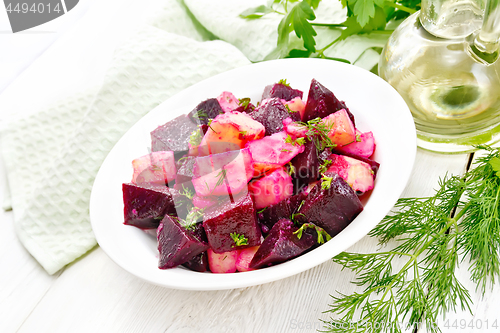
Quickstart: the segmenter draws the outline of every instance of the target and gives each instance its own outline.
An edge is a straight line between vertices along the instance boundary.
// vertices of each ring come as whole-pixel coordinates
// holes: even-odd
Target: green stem
[[[311,22],[309,23],[313,26],[325,27],[338,28],[344,28],[347,27],[343,24],[338,24],[320,23],[315,23]]]
[[[317,50],[317,53],[322,57],[324,57],[324,51],[331,47],[333,45],[338,41],[339,41],[341,37],[340,36],[326,46],[324,48]]]
[[[341,40],[341,37],[340,36],[334,40],[330,43],[324,47],[320,49],[316,52],[321,58],[325,58],[324,51],[325,51],[336,43]],[[366,34],[392,34],[394,30],[390,29],[386,29],[388,30],[375,30],[371,31],[368,33]]]
[[[472,205],[471,204],[470,202],[466,202],[468,203],[452,218],[455,222],[455,223],[461,219],[463,215],[467,212],[468,208]],[[463,195],[463,190],[462,193]]]
[[[411,255],[411,257],[403,267],[393,279],[392,279],[390,284],[385,287],[385,291],[380,300],[376,308],[371,312],[376,312],[382,303],[381,301],[384,300],[388,293],[392,288],[395,283],[400,277],[408,268],[411,264],[415,262],[422,253],[429,247],[431,243],[435,241],[435,239],[442,235],[446,233],[451,226],[456,223],[456,219],[451,219],[451,221],[449,220],[445,227],[441,229],[437,236],[437,237],[433,237],[422,246],[415,254]]]
[[[395,2],[386,1],[385,4],[386,5],[395,8],[399,10],[404,11],[410,14],[412,14],[416,12],[416,10],[397,3]]]

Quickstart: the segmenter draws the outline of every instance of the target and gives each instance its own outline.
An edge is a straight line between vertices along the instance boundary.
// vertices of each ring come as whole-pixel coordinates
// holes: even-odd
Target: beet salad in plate
[[[151,153],[132,160],[133,172],[130,183],[123,183],[124,224],[156,233],[158,244],[158,268],[167,269],[181,265],[197,272],[230,273],[259,269],[284,262],[333,240],[364,208],[359,198],[372,190],[379,164],[371,158],[375,149],[375,139],[372,132],[356,128],[355,117],[346,105],[321,83],[312,79],[306,101],[303,92],[292,87],[283,80],[263,88],[262,99],[254,104],[249,98],[238,98],[226,91],[200,103],[188,115],[182,115],[151,131]]]

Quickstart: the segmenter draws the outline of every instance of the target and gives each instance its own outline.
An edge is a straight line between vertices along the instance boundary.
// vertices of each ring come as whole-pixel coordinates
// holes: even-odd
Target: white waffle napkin
[[[53,274],[95,246],[96,242],[90,226],[88,207],[93,180],[102,162],[115,143],[138,119],[175,93],[201,80],[227,70],[261,60],[275,47],[277,35],[276,29],[280,19],[279,15],[270,15],[264,19],[247,21],[237,17],[243,10],[263,3],[263,1],[201,0],[175,0],[158,1],[149,12],[144,26],[116,50],[101,87],[88,87],[70,97],[44,106],[29,116],[3,123],[0,129],[1,146],[9,183],[11,204],[14,211],[17,235],[26,248],[49,274]],[[328,55],[346,58],[352,61],[358,60],[363,67],[370,68],[376,63],[379,54],[362,54],[367,46],[382,46],[386,40],[357,37],[331,50]],[[346,14],[337,0],[323,0],[320,19],[335,18],[335,22],[341,22]],[[339,32],[323,30],[319,42],[330,40]]]

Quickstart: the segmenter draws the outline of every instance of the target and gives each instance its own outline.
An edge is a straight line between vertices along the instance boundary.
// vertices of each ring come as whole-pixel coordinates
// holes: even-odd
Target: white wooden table
[[[330,314],[324,313],[331,301],[330,295],[337,292],[350,293],[355,289],[350,282],[355,275],[330,261],[298,275],[268,284],[236,290],[203,292],[174,290],[149,284],[131,275],[119,267],[98,247],[54,276],[49,276],[27,252],[16,238],[13,222],[13,212],[0,211],[0,332],[191,332],[314,332],[322,327],[321,319],[328,319]],[[469,281],[466,264],[460,268],[461,281],[471,290],[474,299],[473,316],[466,312],[449,313],[438,323],[443,332],[500,332],[500,295],[498,286],[481,300],[474,293],[474,286]],[[441,155],[419,150],[411,179],[403,196],[419,196],[432,194],[439,178],[447,173],[460,174],[464,169],[469,155]],[[376,240],[365,237],[348,251],[370,252],[376,248]],[[5,176],[3,167],[0,176]]]

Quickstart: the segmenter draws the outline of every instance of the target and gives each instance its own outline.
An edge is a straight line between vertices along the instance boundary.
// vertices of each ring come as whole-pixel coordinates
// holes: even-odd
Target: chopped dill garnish
[[[235,244],[231,247],[243,246],[244,245],[248,245],[248,238],[245,237],[244,234],[241,234],[241,235],[234,232],[235,233],[230,233],[230,235],[233,240]]]
[[[192,132],[189,138],[189,144],[193,147],[199,146],[199,145],[201,142],[203,137],[201,134],[201,129],[198,128]]]
[[[333,181],[333,177],[329,177],[324,175],[323,176],[321,179],[321,187],[323,190],[327,190],[330,189],[332,181]]]
[[[326,172],[333,162],[331,161],[333,160],[326,159],[320,166],[318,170],[320,175]]]
[[[182,190],[178,193],[185,196],[189,199],[193,199],[195,192],[190,189],[185,187],[183,183],[182,185]]]
[[[245,98],[239,99],[239,101],[238,105],[244,109],[246,110],[250,105],[251,99],[247,97],[248,98]]]
[[[197,118],[198,120],[202,121],[208,118],[208,115],[206,111],[202,109],[200,109],[194,114],[193,118]]]
[[[295,175],[296,169],[291,162],[289,162],[287,163],[288,169],[288,173],[291,177],[294,173]]]
[[[285,139],[285,143],[288,143],[294,145],[292,146],[300,145],[300,146],[305,144],[306,140],[306,139],[302,137],[296,138],[295,141],[289,133]]]
[[[227,170],[225,169],[221,169],[221,170],[217,175],[218,179],[216,184],[215,187],[217,187],[223,184],[224,180],[226,177]]]
[[[217,133],[211,126],[213,119],[209,119],[207,126],[215,133]]]
[[[292,114],[292,113],[296,113],[299,111],[295,110],[291,110],[288,104],[284,104],[284,105],[288,112]]]
[[[203,220],[199,218],[202,218],[204,214],[204,208],[202,209],[198,208],[194,207],[196,208],[192,208],[186,217],[184,221],[183,226],[184,228],[192,231],[195,230],[196,225],[197,223],[202,221]]]
[[[333,148],[338,145],[334,144],[328,135],[334,126],[333,122],[327,124],[320,118],[316,118],[311,120],[306,123],[302,122],[297,122],[297,124],[307,127],[306,135],[308,139],[314,143],[318,151],[322,151],[327,148]]]
[[[280,79],[278,83],[279,84],[289,87],[291,86],[287,83],[287,79]]]
[[[311,223],[305,223],[296,231],[292,233],[296,235],[298,239],[301,239],[303,231],[308,228],[312,228],[316,230],[317,234],[317,244],[321,244],[325,243],[325,238],[327,242],[328,241],[332,238],[324,229],[317,226]]]

